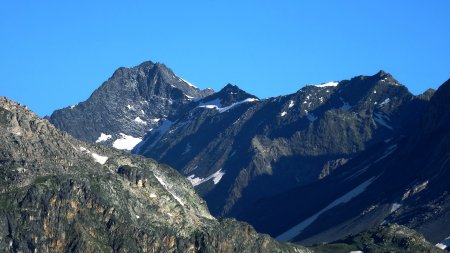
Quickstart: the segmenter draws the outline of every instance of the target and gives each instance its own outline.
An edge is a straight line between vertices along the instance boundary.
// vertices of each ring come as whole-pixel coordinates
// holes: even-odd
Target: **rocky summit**
[[[0,248],[2,252],[312,252],[302,247],[290,244],[280,243],[266,235],[258,234],[249,225],[228,219],[218,220],[211,216],[204,202],[195,192],[190,182],[169,167],[139,156],[132,156],[112,148],[93,145],[80,141],[57,129],[46,120],[39,118],[25,107],[0,96]]]
[[[176,113],[184,105],[191,101],[213,93],[212,89],[201,90],[190,83],[177,76],[163,64],[148,61],[130,69],[122,67],[116,70],[113,75],[96,90],[86,101],[54,112],[48,119],[54,125],[81,140],[111,145],[119,149],[130,150],[137,144],[148,131],[157,126],[164,120]]]

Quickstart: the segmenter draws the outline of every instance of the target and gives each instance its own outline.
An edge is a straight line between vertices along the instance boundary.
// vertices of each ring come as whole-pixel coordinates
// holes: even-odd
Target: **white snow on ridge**
[[[312,216],[306,219],[300,223],[283,233],[276,237],[277,240],[284,241],[288,241],[292,239],[298,235],[303,232],[303,230],[312,224],[319,216],[338,205],[343,204],[348,202],[362,193],[366,190],[366,188],[378,177],[372,177],[359,185],[352,190],[335,200],[320,211]]]
[[[441,249],[447,249],[448,247],[449,245],[450,247],[450,236],[448,237],[439,243],[435,245],[437,247]]]
[[[203,108],[214,109],[218,109],[222,107],[221,102],[221,100],[219,99],[215,99],[210,101],[205,102],[201,102],[198,106],[198,107]]]
[[[143,120],[139,117],[136,117],[134,120],[136,123],[144,125],[147,125],[147,122]]]
[[[108,159],[108,157],[99,155],[95,153],[91,153],[92,156],[97,163],[104,165]]]
[[[128,104],[127,107],[128,110],[134,110],[135,109],[134,106]]]
[[[197,87],[191,83],[187,81],[182,78],[179,79],[181,80],[190,86],[194,88],[198,88],[197,89],[199,88]]]
[[[171,187],[170,187],[166,184],[162,178],[156,175],[154,175],[155,177],[158,181],[177,201],[178,202],[183,206],[185,205],[183,201],[182,202],[181,198],[176,195],[171,189]]]
[[[191,183],[194,186],[196,186],[208,181],[212,179],[214,183],[214,184],[218,184],[222,178],[225,173],[224,171],[223,173],[221,168],[220,170],[205,178],[201,178],[195,177],[195,175],[194,174],[187,177],[187,178]]]
[[[101,134],[96,141],[96,143],[97,143],[101,142],[106,141],[112,138],[112,136],[110,135],[106,135],[108,134],[101,133]]]
[[[217,99],[203,103],[202,103],[197,107],[204,108],[212,109],[216,109],[220,112],[218,113],[223,113],[233,108],[234,107],[244,103],[260,101],[258,99],[254,98],[247,98],[247,99],[237,102],[225,107],[221,107],[221,100],[219,99]]]
[[[113,147],[117,149],[124,150],[131,150],[142,141],[142,138],[138,138],[128,135],[121,133],[120,132],[121,138],[117,139],[113,142]]]
[[[313,85],[313,86],[322,88],[325,87],[336,87],[338,84],[338,82],[332,81],[334,82],[329,82],[317,85]]]
[[[287,115],[287,113],[288,112],[284,111],[281,113],[281,117],[285,117],[283,116]]]
[[[80,146],[79,149],[79,150],[88,154],[91,154],[92,158],[98,163],[102,165],[104,165],[108,159],[108,157],[99,155],[95,153],[91,152],[91,151],[84,147]]]

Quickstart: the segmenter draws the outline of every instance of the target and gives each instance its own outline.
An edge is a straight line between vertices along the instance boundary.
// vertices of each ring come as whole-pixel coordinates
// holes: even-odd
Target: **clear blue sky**
[[[362,74],[372,75],[381,69],[391,73],[415,94],[422,92],[429,87],[436,88],[450,77],[450,1],[444,0],[428,1],[394,0],[370,1],[366,0],[326,1],[241,1],[194,0],[190,1],[27,1],[3,1],[0,5],[0,95],[7,96],[28,106],[42,116],[50,113],[55,109],[67,106],[84,100],[120,66],[133,66],[147,60],[163,62],[180,76],[202,88],[213,87],[216,91],[230,82],[262,98],[292,93],[306,84],[345,79]]]

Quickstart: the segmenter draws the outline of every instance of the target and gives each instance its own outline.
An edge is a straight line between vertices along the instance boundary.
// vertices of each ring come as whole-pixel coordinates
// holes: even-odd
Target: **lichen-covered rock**
[[[21,105],[1,96],[0,106],[0,250],[7,252],[310,252],[301,246],[279,243],[268,236],[256,233],[249,225],[231,220],[218,221],[211,216],[204,202],[195,192],[191,184],[174,170],[169,167],[139,156],[131,156],[115,149],[88,144],[80,141],[58,130],[45,120],[39,118]]]

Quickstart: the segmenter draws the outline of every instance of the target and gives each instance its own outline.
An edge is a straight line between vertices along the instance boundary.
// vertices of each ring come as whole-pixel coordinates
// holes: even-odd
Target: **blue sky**
[[[307,84],[347,79],[360,74],[371,75],[382,69],[389,72],[415,94],[422,92],[429,87],[436,88],[450,77],[450,1],[389,0],[373,1],[359,0],[331,1],[233,1],[201,0],[183,1],[3,1],[0,6],[0,94],[25,104],[42,116],[55,110],[84,100],[120,66],[130,67],[147,60],[162,62],[174,70],[178,75],[202,88],[210,87],[217,90],[229,83],[237,84],[241,88],[262,98],[292,93]]]

